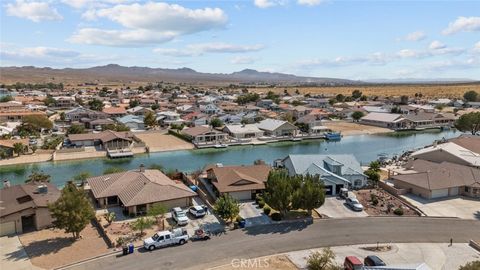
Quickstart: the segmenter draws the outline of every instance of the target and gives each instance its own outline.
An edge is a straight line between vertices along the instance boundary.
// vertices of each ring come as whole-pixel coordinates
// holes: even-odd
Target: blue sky
[[[172,2],[121,0],[1,0],[1,66],[14,66],[87,67],[112,63],[129,66],[143,66],[172,68],[189,67],[202,72],[228,73],[246,68],[311,76],[357,79],[398,78],[463,78],[480,79],[480,1],[388,1],[281,0],[209,1],[178,1]]]

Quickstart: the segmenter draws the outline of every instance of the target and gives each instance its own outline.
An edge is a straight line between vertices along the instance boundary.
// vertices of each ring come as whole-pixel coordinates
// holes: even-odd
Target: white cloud
[[[400,40],[413,41],[419,41],[423,40],[428,36],[422,31],[417,31],[410,33],[405,36],[406,37],[400,38]]]
[[[83,14],[84,18],[91,19],[105,18],[117,23],[124,27],[124,29],[118,30],[91,28],[85,28],[81,29],[70,38],[70,41],[77,43],[94,44],[113,46],[147,46],[152,44],[156,44],[171,40],[176,37],[208,30],[217,29],[225,27],[228,19],[223,10],[218,8],[188,9],[176,4],[148,2],[144,4],[118,5],[109,8],[105,8],[94,10],[89,10]]]
[[[105,7],[106,5],[113,4],[118,4],[130,2],[133,0],[62,0],[61,2],[72,7],[77,9],[97,7]]]
[[[398,50],[397,55],[401,58],[418,58],[423,57],[426,55],[418,51],[410,49],[403,49],[399,51]]]
[[[429,49],[434,50],[442,49],[446,48],[446,45],[440,42],[440,41],[434,40],[436,41],[432,41],[429,46]]]
[[[474,45],[473,51],[476,52],[480,53],[480,41],[478,42]]]
[[[450,23],[448,27],[441,32],[445,35],[448,35],[457,33],[463,31],[467,32],[480,31],[480,17],[458,17],[455,21]]]
[[[350,57],[340,56],[333,59],[311,59],[297,62],[295,66],[301,68],[326,67],[336,67],[347,66],[368,64],[371,65],[384,65],[391,61],[392,61],[392,57],[384,53],[379,52],[375,52],[366,56],[362,56]]]
[[[62,20],[63,18],[58,12],[55,8],[51,7],[48,2],[33,2],[21,0],[16,0],[15,3],[10,3],[6,5],[6,10],[8,15],[26,19],[30,20],[34,22],[38,22],[50,20]]]
[[[297,3],[300,5],[313,6],[318,5],[326,1],[324,0],[297,0]]]
[[[434,41],[429,44],[428,49],[419,50],[407,49],[403,49],[397,52],[396,55],[401,58],[422,58],[435,56],[440,55],[459,55],[465,52],[465,49],[461,48],[451,48],[439,41]]]
[[[152,51],[163,55],[179,57],[192,56],[198,56],[202,55],[206,53],[241,53],[258,51],[263,49],[264,45],[259,44],[253,45],[239,45],[224,43],[203,43],[199,44],[191,44],[182,49],[166,48],[157,48]]]
[[[281,5],[285,5],[286,4],[286,0],[254,0],[254,5],[260,8],[267,8]]]
[[[235,57],[229,61],[233,64],[250,64],[254,63],[257,59],[253,57],[245,56],[237,56],[239,57]]]

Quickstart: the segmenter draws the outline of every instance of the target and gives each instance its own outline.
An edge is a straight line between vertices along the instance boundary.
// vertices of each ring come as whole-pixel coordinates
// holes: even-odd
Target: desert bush
[[[270,214],[271,210],[272,209],[268,206],[265,206],[263,209],[265,214],[268,215]]]

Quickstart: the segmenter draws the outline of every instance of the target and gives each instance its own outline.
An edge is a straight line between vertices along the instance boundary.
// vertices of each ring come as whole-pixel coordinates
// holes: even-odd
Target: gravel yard
[[[172,135],[168,135],[161,131],[151,131],[147,132],[143,132],[135,133],[135,135],[143,141],[149,148],[151,152],[157,152],[179,150],[185,150],[194,148],[193,144],[185,141]]]
[[[31,260],[32,264],[41,268],[50,269],[106,253],[110,250],[104,240],[99,234],[96,228],[92,225],[88,225],[81,233],[81,238],[73,242],[70,234],[66,234],[63,230],[51,229],[46,229],[20,235],[19,238]]]
[[[345,136],[356,135],[373,134],[393,132],[394,131],[386,128],[365,125],[357,123],[342,121],[323,121],[322,124],[327,127],[334,131],[341,132]]]
[[[388,193],[380,189],[370,189],[368,190],[360,190],[355,192],[356,196],[359,201],[364,207],[366,213],[371,216],[395,216],[394,210],[400,207],[403,211],[403,216],[420,216],[417,212],[410,208],[399,199]],[[375,206],[372,201],[372,195],[377,198],[378,202]],[[389,205],[391,206],[388,212]]]

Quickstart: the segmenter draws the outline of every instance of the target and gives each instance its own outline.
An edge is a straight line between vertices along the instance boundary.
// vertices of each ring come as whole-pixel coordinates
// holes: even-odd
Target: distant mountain
[[[55,69],[47,67],[41,68],[29,66],[19,67],[0,67],[0,80],[4,83],[11,83],[19,81],[24,82],[44,82],[49,81],[79,83],[92,82],[100,82],[104,83],[113,82],[151,82],[164,81],[177,82],[200,83],[233,83],[256,84],[274,84],[297,85],[351,85],[362,84],[362,82],[350,80],[333,78],[305,77],[281,73],[261,72],[251,69],[245,69],[241,71],[228,74],[218,73],[201,73],[187,67],[176,69],[141,67],[134,66],[130,67],[121,66],[116,64],[110,64],[103,66],[97,66],[89,68],[71,68]]]
[[[423,78],[400,78],[396,79],[374,79],[364,80],[364,82],[369,83],[374,83],[397,84],[419,84],[423,83],[430,84],[434,84],[457,83],[465,83],[478,82],[478,80],[476,80],[465,78],[435,78],[431,79]]]

